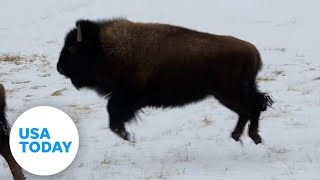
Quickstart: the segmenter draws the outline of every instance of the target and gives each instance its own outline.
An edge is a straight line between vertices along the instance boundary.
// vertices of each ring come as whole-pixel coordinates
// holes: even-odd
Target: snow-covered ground
[[[286,179],[320,179],[320,57],[319,53],[320,43],[320,2],[316,0],[271,0],[267,1],[233,0],[221,1],[217,0],[195,1],[181,0],[133,1],[116,0],[112,1],[96,0],[67,0],[43,1],[38,0],[18,1],[0,0],[0,81],[7,88],[8,114],[11,124],[25,110],[38,105],[49,105],[57,107],[68,113],[77,125],[80,136],[80,145],[78,155],[72,164],[65,171],[50,177],[39,177],[26,172],[27,179],[110,179],[114,180],[171,179],[176,180],[249,179],[281,180]],[[259,85],[261,90],[271,94],[275,101],[274,108],[263,113],[261,123],[261,135],[264,139],[264,144],[256,146],[246,134],[242,137],[243,146],[233,141],[230,136],[237,119],[236,115],[221,105],[213,98],[179,109],[158,109],[146,108],[140,115],[138,123],[129,125],[130,130],[135,133],[136,144],[127,143],[115,136],[108,128],[108,115],[105,109],[106,101],[100,98],[92,91],[77,91],[68,80],[58,74],[55,68],[66,32],[74,26],[78,18],[96,19],[109,18],[119,16],[126,17],[133,21],[169,23],[215,34],[228,34],[254,43],[261,52],[264,63],[264,68],[259,75]],[[5,161],[0,159],[0,179],[10,179],[11,175]]]

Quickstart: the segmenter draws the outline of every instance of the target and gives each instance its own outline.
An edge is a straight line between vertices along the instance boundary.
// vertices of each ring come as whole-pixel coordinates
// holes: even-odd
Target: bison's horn
[[[77,29],[77,42],[81,42],[82,40],[82,34],[80,24],[78,24]]]

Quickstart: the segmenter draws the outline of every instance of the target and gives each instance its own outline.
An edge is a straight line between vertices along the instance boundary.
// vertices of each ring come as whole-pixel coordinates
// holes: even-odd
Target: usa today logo
[[[13,125],[10,134],[10,147],[13,155],[18,164],[24,169],[29,172],[36,175],[52,175],[60,172],[69,166],[74,159],[77,153],[79,145],[79,137],[77,129],[71,118],[65,113],[57,108],[46,106],[39,106],[28,110],[21,115],[18,118]]]

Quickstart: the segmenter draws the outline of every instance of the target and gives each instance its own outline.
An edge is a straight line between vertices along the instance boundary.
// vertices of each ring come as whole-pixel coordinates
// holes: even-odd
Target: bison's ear
[[[77,34],[77,41],[80,42],[87,43],[85,42],[90,42],[98,40],[99,34],[99,26],[97,23],[87,20],[79,20],[76,22]]]

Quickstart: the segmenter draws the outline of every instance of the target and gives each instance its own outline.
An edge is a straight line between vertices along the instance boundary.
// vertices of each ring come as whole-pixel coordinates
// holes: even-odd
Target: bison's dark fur
[[[5,110],[6,106],[5,95],[5,90],[3,85],[1,83],[0,86],[0,154],[4,157],[7,162],[9,166],[13,176],[15,180],[21,180],[25,179],[21,168],[12,156],[9,144],[9,134],[10,128],[6,118]]]
[[[219,36],[170,25],[151,23],[135,23],[122,18],[113,20],[94,22],[86,20],[80,20],[76,23],[77,27],[73,29],[67,34],[64,47],[61,52],[57,68],[59,72],[69,78],[77,89],[84,87],[90,88],[102,95],[110,97],[107,109],[109,113],[111,130],[115,132],[128,141],[129,135],[125,129],[124,124],[134,118],[136,112],[144,106],[169,107],[182,106],[192,102],[196,102],[209,96],[214,96],[225,106],[239,114],[239,121],[231,137],[238,141],[246,123],[250,120],[249,136],[257,143],[262,142],[258,132],[258,123],[260,112],[266,110],[267,106],[271,106],[272,100],[268,95],[259,91],[256,85],[256,76],[262,65],[259,52],[251,43],[229,36]]]

